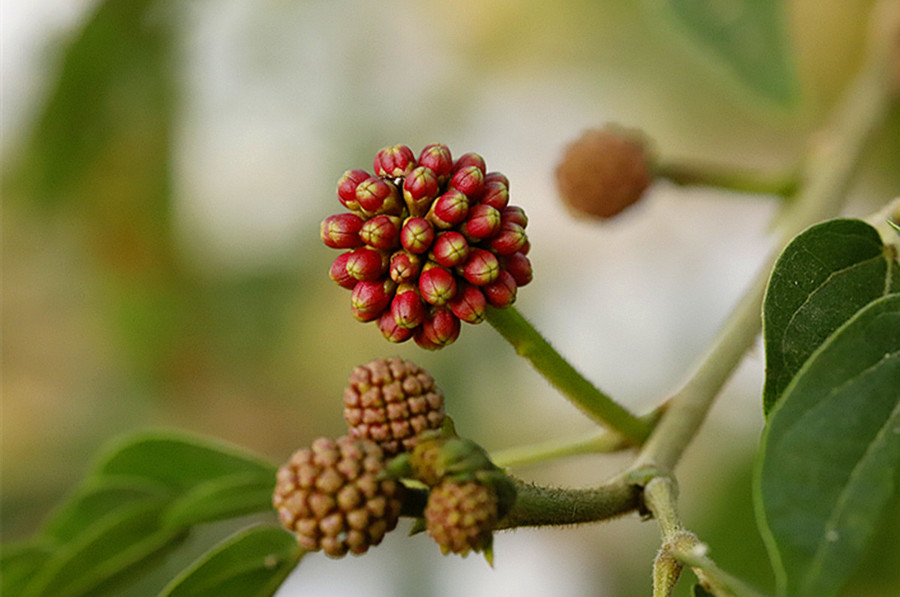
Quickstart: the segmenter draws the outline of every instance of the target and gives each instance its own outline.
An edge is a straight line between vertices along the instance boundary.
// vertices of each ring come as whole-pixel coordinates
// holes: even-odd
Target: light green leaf
[[[769,418],[758,457],[754,489],[758,521],[771,556],[781,592],[791,595],[825,597],[838,593],[867,549],[887,505],[900,486],[900,294],[892,294],[870,303],[832,334],[805,363],[785,391]]]
[[[872,301],[887,294],[900,291],[900,267],[884,246],[876,230],[860,220],[836,219],[813,226],[796,237],[785,249],[775,264],[766,293],[763,317],[763,330],[766,358],[766,375],[763,397],[764,412],[769,413],[790,381],[816,348],[835,330],[859,310]]]
[[[238,447],[186,434],[169,431],[152,430],[139,432],[126,437],[110,449],[95,471],[95,476],[101,477],[112,476],[140,477],[161,484],[181,493],[203,483],[223,477],[239,474],[250,474],[275,478],[276,467],[251,453]]]
[[[792,49],[787,34],[784,3],[777,0],[647,0],[652,7],[659,11],[667,22],[671,23],[699,50],[698,54],[715,70],[771,104],[783,107],[792,107],[796,102],[800,92],[792,55]]]
[[[20,595],[26,585],[52,556],[53,550],[50,546],[36,541],[15,545],[4,545],[0,557],[0,595]]]
[[[266,474],[252,473],[244,473],[226,476],[208,481],[198,485],[175,500],[165,513],[163,519],[164,524],[174,527],[195,525],[204,522],[219,520],[272,509],[272,498],[275,482],[275,476],[267,472]]]
[[[292,535],[281,529],[273,527],[252,527],[234,534],[202,556],[164,588],[159,597],[202,597],[213,595],[220,597],[267,597],[273,594],[297,564],[304,553]]]
[[[183,529],[161,529],[160,516],[166,502],[156,499],[133,500],[128,506],[119,508],[100,518],[57,549],[31,580],[23,592],[23,597],[60,597],[93,596],[109,594],[116,584],[146,571],[146,561],[151,557],[160,555],[180,542],[187,535]]]

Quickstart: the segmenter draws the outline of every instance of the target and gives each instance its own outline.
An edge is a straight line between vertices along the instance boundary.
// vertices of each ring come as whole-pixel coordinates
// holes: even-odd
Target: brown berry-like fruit
[[[345,436],[337,439],[319,438],[310,447],[296,451],[287,463],[278,470],[273,503],[285,528],[294,533],[300,545],[309,550],[322,550],[330,557],[341,557],[349,552],[357,555],[380,543],[386,533],[396,527],[402,504],[403,485],[396,480],[383,478],[385,460],[383,452],[374,442]]]
[[[574,214],[602,219],[613,217],[639,200],[652,182],[651,161],[644,138],[638,132],[611,125],[598,129],[589,130],[565,149],[563,157],[556,170],[557,188],[565,204]]]
[[[429,373],[412,362],[394,358],[378,359],[357,367],[350,373],[350,382],[344,392],[344,417],[348,424],[353,437],[368,439],[377,443],[386,454],[391,455],[411,450],[416,446],[419,434],[426,431],[439,429],[444,421],[444,396]]]
[[[458,482],[446,480],[431,490],[425,510],[426,529],[439,546],[443,554],[454,553],[465,556],[472,550],[479,552],[490,548],[492,541],[492,532],[498,520],[498,501],[496,492],[492,486],[475,481]]]

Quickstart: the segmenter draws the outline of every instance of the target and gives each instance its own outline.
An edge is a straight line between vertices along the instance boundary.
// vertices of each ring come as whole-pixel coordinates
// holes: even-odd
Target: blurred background
[[[614,0],[409,2],[97,0],[31,0],[2,4],[2,177],[3,211],[2,541],[25,538],[88,469],[99,447],[120,433],[145,426],[175,427],[232,441],[279,463],[318,435],[342,435],[341,394],[351,368],[375,358],[397,354],[429,368],[448,397],[448,409],[461,432],[493,450],[589,432],[593,425],[552,390],[487,326],[465,326],[458,342],[437,353],[385,342],[373,324],[360,325],[349,314],[349,294],[328,280],[328,266],[337,253],[320,244],[317,224],[340,209],[333,187],[345,169],[370,167],[375,152],[385,145],[447,143],[456,155],[475,150],[511,180],[511,201],[528,212],[535,281],[519,293],[517,306],[589,379],[635,411],[646,411],[679,387],[772,245],[768,224],[778,209],[777,199],[657,183],[644,201],[610,223],[574,221],[556,198],[552,174],[563,148],[586,129],[611,121],[645,130],[663,160],[707,160],[775,171],[794,166],[862,57],[869,1],[792,0],[784,4],[801,94],[792,110],[776,110],[719,72],[648,3]],[[426,535],[407,539],[402,528],[364,557],[333,561],[316,554],[305,559],[278,595],[554,595],[558,597],[647,594],[659,531],[636,516],[575,529],[521,530],[496,537],[494,570],[478,557],[444,558]],[[679,468],[683,520],[710,545],[711,555],[724,569],[767,591],[773,588],[768,562],[753,519],[750,490],[751,464],[762,422],[759,404],[763,362],[757,347],[725,390]],[[900,115],[894,113],[864,164],[847,212],[863,216],[899,193]],[[575,487],[594,484],[626,465],[628,456],[585,456],[513,471],[528,480]],[[892,552],[876,548],[850,590],[853,595],[896,595],[899,587],[896,540]],[[193,556],[229,530],[225,524],[204,530],[133,594],[152,594]],[[884,531],[883,543],[900,529],[896,515]],[[728,10],[734,3],[708,2],[710,10]]]

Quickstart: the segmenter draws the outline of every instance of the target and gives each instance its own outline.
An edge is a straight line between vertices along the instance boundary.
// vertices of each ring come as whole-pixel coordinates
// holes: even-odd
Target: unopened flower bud
[[[361,321],[371,321],[378,318],[390,304],[395,285],[392,280],[360,281],[354,286],[351,296],[351,310],[356,318]]]
[[[433,171],[439,180],[443,181],[449,178],[453,167],[453,161],[450,150],[446,145],[440,144],[430,144],[424,148],[420,154],[418,161],[419,165],[427,167]]]
[[[409,173],[405,178],[403,186],[403,197],[411,216],[424,216],[427,212],[430,205],[440,192],[438,178],[434,171],[424,166],[418,166]]]
[[[500,270],[496,280],[482,287],[482,290],[488,303],[492,306],[498,308],[506,308],[513,304],[515,300],[517,291],[517,286],[515,280],[511,274],[504,270]]]
[[[444,305],[455,296],[457,289],[456,281],[452,273],[446,269],[432,262],[428,262],[424,267],[419,277],[419,288],[422,298],[431,305],[440,306]]]
[[[346,268],[349,275],[358,280],[363,281],[371,281],[376,280],[382,276],[387,270],[389,262],[386,253],[366,247],[362,247],[351,252],[346,263]]]
[[[515,252],[515,253],[501,257],[501,267],[511,274],[517,286],[520,287],[527,285],[533,278],[533,269],[530,261],[522,252]]]
[[[461,231],[467,238],[473,242],[477,242],[492,237],[499,231],[501,223],[501,213],[492,206],[483,203],[474,205],[469,211],[466,219],[461,226]]]
[[[430,491],[424,514],[428,533],[437,543],[443,554],[454,553],[464,556],[471,551],[479,552],[489,550],[492,544],[492,532],[498,521],[497,495],[492,486],[474,481],[461,482],[445,481]]]
[[[357,284],[358,280],[350,275],[347,269],[347,263],[352,252],[348,251],[337,257],[332,263],[329,273],[330,277],[335,283],[344,288],[351,289]]]
[[[422,258],[405,250],[401,250],[394,253],[390,258],[389,273],[392,280],[399,284],[406,282],[412,281],[419,275],[422,265]]]
[[[397,145],[384,148],[378,151],[374,160],[374,167],[376,175],[393,178],[403,177],[410,173],[416,165],[415,157],[411,149],[404,145]]]
[[[438,234],[433,246],[431,256],[439,264],[448,268],[452,268],[464,262],[468,256],[469,249],[469,245],[462,233],[454,231],[446,231]]]
[[[506,223],[508,222],[517,224],[523,228],[526,228],[528,223],[528,218],[523,208],[513,205],[508,205],[501,210],[501,222]]]
[[[401,231],[401,245],[408,251],[415,254],[420,254],[426,252],[431,246],[434,240],[435,232],[431,223],[422,217],[411,217],[406,220],[403,225]]]
[[[452,312],[462,321],[472,324],[477,324],[484,320],[486,313],[486,308],[487,302],[485,296],[479,288],[465,283],[457,292],[455,297],[448,304]]]
[[[421,347],[434,350],[452,344],[458,338],[460,331],[460,321],[449,309],[438,308],[423,322],[414,335],[415,342]]]
[[[640,199],[652,182],[651,161],[643,136],[638,132],[607,124],[604,128],[589,130],[565,149],[562,159],[556,170],[557,187],[565,204],[573,213],[605,219],[616,215]]]
[[[364,220],[357,215],[352,213],[344,213],[330,216],[323,220],[320,226],[320,235],[323,242],[330,248],[345,249],[357,248],[363,244],[359,233],[364,224]]]
[[[401,343],[411,339],[415,330],[398,327],[390,309],[386,309],[377,320],[377,325],[383,336],[389,341],[395,343]]]
[[[455,189],[451,189],[437,198],[432,204],[426,216],[427,219],[436,227],[442,229],[448,229],[462,222],[466,217],[469,207],[469,199],[465,194]]]
[[[399,244],[401,220],[398,216],[378,215],[366,221],[361,227],[359,233],[359,237],[366,244],[373,248],[386,250],[396,248]]]
[[[449,183],[450,187],[456,189],[470,197],[477,197],[481,193],[484,182],[484,171],[473,165],[464,167],[455,171],[452,176]]]
[[[499,255],[508,255],[518,251],[522,248],[527,238],[524,228],[517,224],[510,222],[502,223],[497,234],[490,239],[489,244],[490,248]]]
[[[396,323],[399,327],[409,329],[414,328],[424,321],[426,314],[426,310],[416,286],[408,283],[399,285],[391,302],[391,313]]]
[[[340,202],[348,209],[355,212],[361,208],[356,197],[356,190],[359,184],[369,178],[370,174],[364,170],[358,169],[346,171],[338,181],[337,192]]]
[[[356,199],[362,212],[369,217],[382,214],[393,215],[400,215],[403,207],[399,191],[393,182],[373,175],[359,184],[356,189]]]
[[[463,264],[462,273],[465,279],[471,284],[478,286],[483,286],[496,280],[500,270],[499,260],[495,254],[487,250],[472,247],[470,251],[467,261]]]
[[[480,155],[473,152],[469,152],[459,157],[454,163],[453,172],[456,172],[469,166],[475,166],[484,173],[486,173],[486,164],[484,158]]]
[[[488,205],[498,210],[502,210],[508,205],[509,197],[509,191],[508,186],[499,180],[487,180],[486,178],[479,201],[481,204]]]

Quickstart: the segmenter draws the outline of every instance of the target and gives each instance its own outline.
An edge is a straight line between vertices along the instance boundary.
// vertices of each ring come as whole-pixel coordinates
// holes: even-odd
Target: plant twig
[[[709,186],[741,192],[757,194],[768,194],[784,197],[794,196],[801,184],[798,169],[792,169],[783,173],[766,173],[698,161],[661,161],[654,166],[654,174],[681,186],[700,185]]]
[[[651,431],[651,426],[619,404],[587,380],[553,348],[551,344],[514,308],[502,309],[488,308],[487,321],[511,344],[518,354],[529,360],[536,370],[540,373],[579,409],[594,420],[619,433],[635,445],[640,445]]]

